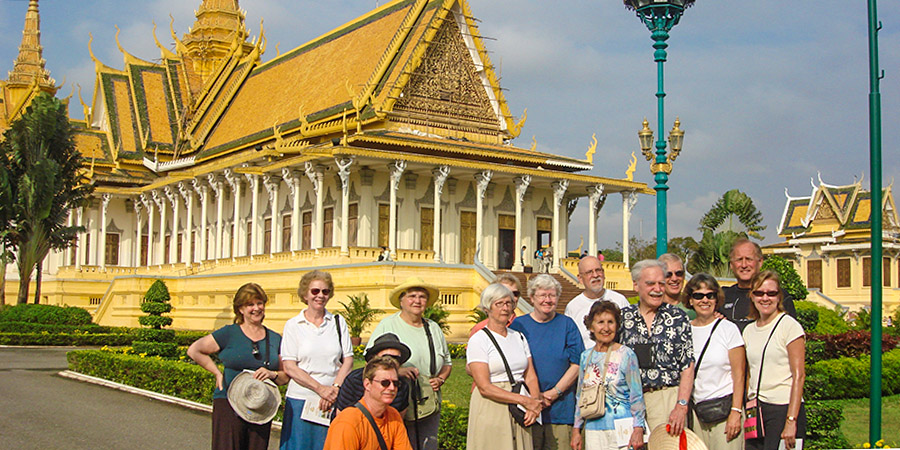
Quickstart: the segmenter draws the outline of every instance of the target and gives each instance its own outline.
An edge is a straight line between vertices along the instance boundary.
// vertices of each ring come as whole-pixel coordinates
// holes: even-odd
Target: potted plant
[[[340,302],[344,309],[343,317],[346,321],[351,339],[351,342],[354,347],[360,345],[361,341],[361,333],[369,324],[373,322],[376,316],[383,312],[370,306],[368,297],[366,293],[359,293],[361,294],[349,296],[349,303]]]

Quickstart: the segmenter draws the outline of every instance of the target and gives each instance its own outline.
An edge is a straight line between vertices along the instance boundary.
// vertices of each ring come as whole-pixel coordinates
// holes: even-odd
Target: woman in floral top
[[[613,302],[599,301],[592,306],[584,321],[596,345],[581,355],[579,375],[579,388],[576,395],[576,406],[580,404],[582,389],[602,382],[603,378],[607,379],[606,398],[606,411],[603,416],[585,421],[581,417],[577,406],[575,414],[571,445],[574,450],[617,450],[627,442],[628,447],[638,449],[644,446],[645,411],[640,373],[636,356],[632,350],[625,346],[614,342],[620,319],[619,309]],[[607,352],[611,352],[606,373],[602,374]],[[624,431],[616,432],[617,427]]]

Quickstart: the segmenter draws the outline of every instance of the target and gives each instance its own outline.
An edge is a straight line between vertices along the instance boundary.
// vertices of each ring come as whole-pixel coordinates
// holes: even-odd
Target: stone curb
[[[198,411],[208,413],[212,413],[212,406],[184,399],[130,386],[68,370],[65,370],[58,373],[58,375],[66,378],[98,385],[138,395],[171,404]],[[278,421],[272,421],[272,429],[281,429],[282,422]]]

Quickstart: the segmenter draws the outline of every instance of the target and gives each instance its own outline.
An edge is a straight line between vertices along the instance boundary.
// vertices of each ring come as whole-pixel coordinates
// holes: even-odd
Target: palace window
[[[850,258],[841,258],[836,260],[837,274],[837,288],[847,288],[851,287],[851,262]]]
[[[323,238],[322,247],[332,247],[333,245],[334,214],[334,207],[324,208],[323,233]]]
[[[434,250],[433,246],[434,232],[434,212],[433,208],[422,207],[420,210],[420,250]]]
[[[164,245],[163,264],[167,264],[170,262],[170,258],[171,240],[169,235],[163,235]]]
[[[119,233],[107,233],[106,236],[105,261],[105,265],[119,265]]]
[[[140,256],[139,265],[149,265],[148,260],[149,239],[149,235],[143,233],[141,237],[140,250]]]
[[[871,257],[863,257],[863,287],[871,287]]]
[[[883,268],[883,274],[882,278],[884,287],[891,287],[891,262],[889,257],[883,257],[882,270]]]
[[[262,254],[270,254],[272,249],[272,221],[271,217],[264,220],[264,227],[263,250]]]
[[[390,206],[387,204],[378,204],[378,247],[387,247],[389,244],[389,222]]]
[[[311,249],[311,239],[312,217],[312,211],[307,211],[302,213],[302,249]]]
[[[815,288],[822,289],[822,260],[808,260],[807,263],[807,284],[808,288]]]
[[[287,214],[287,215],[282,216],[282,247],[281,251],[290,251],[292,248],[291,231],[292,225],[291,221],[292,219],[291,215]]]
[[[348,221],[349,241],[348,246],[354,247],[358,245],[358,204],[354,203],[349,205],[349,217]]]
[[[80,244],[80,237],[77,233],[76,236],[71,247],[69,264],[72,266],[76,266],[77,249]]]
[[[182,261],[181,261],[183,253],[183,233],[178,233],[177,236],[177,244],[175,261],[173,262],[184,262]]]
[[[461,262],[464,264],[474,264],[476,245],[476,212],[460,211],[460,244]]]

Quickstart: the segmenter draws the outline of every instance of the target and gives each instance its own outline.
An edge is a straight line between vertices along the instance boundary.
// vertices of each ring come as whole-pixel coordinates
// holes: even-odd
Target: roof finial
[[[31,85],[36,82],[42,90],[45,90],[56,93],[55,81],[50,77],[50,73],[45,67],[45,62],[42,56],[42,47],[40,43],[40,21],[38,0],[30,0],[25,19],[21,44],[13,69],[9,74],[9,85]]]

